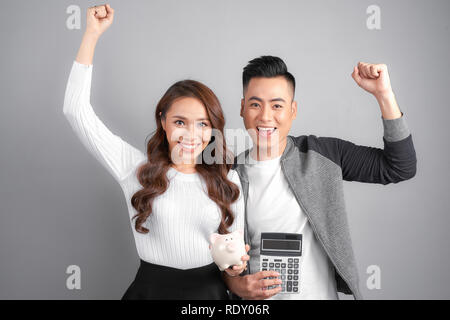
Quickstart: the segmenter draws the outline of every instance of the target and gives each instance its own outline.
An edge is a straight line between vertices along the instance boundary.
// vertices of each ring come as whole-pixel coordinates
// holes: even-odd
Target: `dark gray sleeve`
[[[409,179],[415,176],[417,160],[412,138],[402,111],[402,117],[395,119],[387,120],[381,117],[383,123],[384,133],[383,137],[384,149],[366,146],[357,145],[349,141],[331,137],[317,137],[317,142],[311,144],[319,152],[341,166],[343,179],[347,181],[354,181],[384,184],[395,183]]]

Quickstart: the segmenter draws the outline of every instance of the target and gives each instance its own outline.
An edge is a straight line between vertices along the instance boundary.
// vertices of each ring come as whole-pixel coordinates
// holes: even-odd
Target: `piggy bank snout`
[[[227,251],[232,252],[236,251],[236,245],[234,243],[230,243],[226,245],[226,247]]]

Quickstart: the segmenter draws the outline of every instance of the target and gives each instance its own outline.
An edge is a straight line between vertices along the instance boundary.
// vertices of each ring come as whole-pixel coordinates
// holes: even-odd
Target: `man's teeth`
[[[273,128],[261,127],[257,127],[258,131],[269,132],[273,132],[276,128],[271,127]]]

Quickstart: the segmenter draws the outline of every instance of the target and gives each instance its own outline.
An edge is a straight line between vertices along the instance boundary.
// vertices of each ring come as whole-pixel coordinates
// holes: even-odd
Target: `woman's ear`
[[[165,119],[161,117],[162,113],[160,112],[159,114],[162,127],[164,131],[166,130],[166,126]]]

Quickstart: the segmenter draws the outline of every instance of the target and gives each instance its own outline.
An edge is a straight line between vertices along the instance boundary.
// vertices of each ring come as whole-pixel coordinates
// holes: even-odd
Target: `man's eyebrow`
[[[253,96],[248,99],[249,100],[256,100],[262,102],[264,101],[260,98],[255,96]]]
[[[188,120],[189,119],[185,117],[180,115],[175,115],[172,117],[177,118],[184,120]],[[207,118],[200,118],[198,119],[195,120],[202,121],[211,121]]]
[[[272,102],[277,101],[286,102],[284,99],[280,98],[276,98],[269,100]]]
[[[274,98],[268,101],[272,102],[279,101],[283,102],[287,102],[282,98]],[[262,102],[263,102],[263,98],[262,100],[261,98],[254,96],[251,97],[247,100],[256,100]]]

